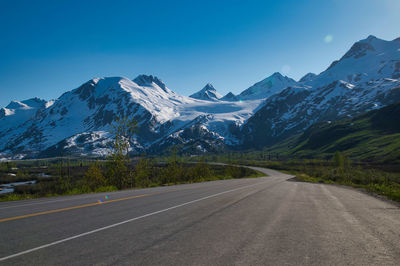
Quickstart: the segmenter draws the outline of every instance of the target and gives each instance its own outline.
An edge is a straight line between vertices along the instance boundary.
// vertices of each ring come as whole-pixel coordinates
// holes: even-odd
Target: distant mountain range
[[[325,121],[332,121],[346,117],[350,117],[400,101],[400,39],[385,41],[370,35],[368,38],[355,43],[347,53],[339,60],[334,62],[324,71],[318,75],[308,74],[297,83],[297,85],[288,87],[266,99],[262,106],[256,112],[241,128],[242,137],[241,142],[248,147],[271,145],[306,129],[314,123]]]
[[[227,149],[255,149],[275,145],[304,132],[311,126],[323,123],[327,124],[345,118],[351,118],[371,110],[378,109],[400,101],[400,38],[392,41],[381,40],[372,35],[365,39],[355,43],[343,57],[333,63],[324,71],[317,75],[310,72],[298,81],[276,73],[255,84],[238,95],[230,93],[222,97],[212,85],[208,84],[201,90],[188,97],[177,94],[168,88],[159,78],[149,75],[141,75],[132,80],[127,78],[119,77],[95,78],[85,83],[78,88],[65,93],[53,101],[47,101],[36,98],[23,101],[13,101],[5,107],[0,109],[0,158],[17,158],[44,157],[65,155],[92,156],[103,156],[108,154],[111,137],[109,130],[116,117],[131,117],[138,121],[138,130],[131,142],[132,153],[161,153],[169,150],[172,146],[176,146],[183,152],[189,154],[223,151]]]

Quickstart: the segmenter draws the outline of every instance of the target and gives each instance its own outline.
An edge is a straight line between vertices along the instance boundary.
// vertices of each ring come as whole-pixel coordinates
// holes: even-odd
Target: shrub
[[[83,185],[91,191],[93,191],[100,187],[105,186],[106,184],[106,180],[97,164],[92,164],[84,176],[83,181]]]

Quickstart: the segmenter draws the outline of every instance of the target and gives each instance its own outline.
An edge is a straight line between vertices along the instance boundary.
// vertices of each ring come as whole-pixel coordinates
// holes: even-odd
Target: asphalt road
[[[394,205],[354,190],[336,186],[298,182],[292,180],[290,176],[275,171],[257,168],[270,176],[262,178],[218,181],[166,187],[84,195],[0,203],[0,265],[242,265],[400,265],[400,209]]]

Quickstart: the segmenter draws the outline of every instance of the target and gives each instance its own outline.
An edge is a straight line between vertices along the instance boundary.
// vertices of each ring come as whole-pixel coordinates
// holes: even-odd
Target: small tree
[[[116,121],[112,126],[111,133],[114,137],[112,145],[112,152],[109,160],[107,166],[107,170],[106,175],[109,180],[110,184],[115,186],[120,189],[127,187],[131,180],[129,172],[128,174],[129,166],[129,156],[130,140],[135,132],[137,123],[134,119],[130,119],[126,117],[122,118],[117,117]]]
[[[129,141],[134,134],[137,126],[137,122],[133,119],[129,119],[128,117],[121,118],[117,117],[114,124],[112,124],[112,128],[111,132],[114,136],[113,147],[113,154],[124,155],[128,158],[129,158],[129,151],[130,143]]]
[[[135,168],[135,185],[139,187],[148,187],[151,183],[151,177],[152,161],[148,159],[144,158],[140,160],[139,161]]]
[[[72,188],[71,181],[67,175],[67,179],[65,176],[64,169],[63,159],[61,158],[58,168],[59,174],[59,176],[57,180],[57,193],[64,193],[71,189]]]
[[[177,154],[177,149],[178,148],[174,147],[172,153],[172,157],[171,155],[169,159],[168,157],[168,164],[164,174],[164,182],[162,183],[177,183],[181,176],[183,171],[180,164],[179,165]]]
[[[333,157],[333,162],[335,167],[342,169],[349,169],[351,165],[351,162],[347,154],[336,151]]]
[[[336,151],[333,157],[333,162],[335,167],[338,168],[343,169],[344,165],[344,158],[342,153],[338,151]]]
[[[90,190],[93,191],[97,188],[106,185],[106,180],[96,162],[93,165],[92,163],[88,170],[84,176],[84,186]]]
[[[348,154],[343,154],[343,167],[346,169],[350,169],[351,165],[351,161],[347,155]]]
[[[198,179],[206,179],[211,177],[212,175],[209,165],[204,162],[203,158],[199,161],[198,161],[193,169],[193,178]]]

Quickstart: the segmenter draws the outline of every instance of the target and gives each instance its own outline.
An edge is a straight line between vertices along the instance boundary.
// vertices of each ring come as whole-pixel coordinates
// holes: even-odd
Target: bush
[[[140,159],[138,163],[135,168],[135,177],[134,175],[135,184],[133,184],[137,187],[146,187],[150,186],[152,177],[152,170],[154,166],[152,162],[148,159]]]
[[[190,176],[192,180],[194,178],[202,180],[206,180],[212,177],[212,173],[208,164],[204,163],[204,161],[200,161],[199,163],[198,161],[192,169],[191,174]]]
[[[83,180],[83,184],[84,188],[86,188],[90,191],[94,191],[98,188],[106,185],[106,180],[97,164],[92,164],[84,176]]]
[[[124,188],[129,187],[130,181],[130,177],[128,171],[127,164],[123,155],[114,155],[107,163],[107,169],[105,174],[107,179],[107,183],[116,187],[119,189],[123,189]]]

